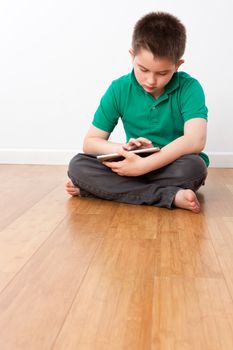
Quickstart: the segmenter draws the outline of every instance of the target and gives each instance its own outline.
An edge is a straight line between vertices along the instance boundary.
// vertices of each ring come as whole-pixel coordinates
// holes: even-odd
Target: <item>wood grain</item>
[[[142,350],[233,350],[233,169],[210,169],[206,185],[201,188],[198,194],[203,210],[199,215],[180,209],[170,210],[145,206],[138,206],[88,198],[70,198],[64,191],[66,166],[12,166],[2,165],[0,169],[1,211],[0,230],[0,350],[7,350]]]

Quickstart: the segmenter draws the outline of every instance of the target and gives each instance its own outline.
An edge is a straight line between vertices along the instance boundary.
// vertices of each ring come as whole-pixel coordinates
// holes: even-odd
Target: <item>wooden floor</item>
[[[63,166],[45,166],[1,165],[0,173],[0,350],[7,350],[143,350],[233,350],[233,169],[210,169],[207,183],[200,191],[199,197],[203,208],[201,215],[179,209],[169,210],[152,207],[127,205],[95,199],[69,198],[63,189],[67,169]]]

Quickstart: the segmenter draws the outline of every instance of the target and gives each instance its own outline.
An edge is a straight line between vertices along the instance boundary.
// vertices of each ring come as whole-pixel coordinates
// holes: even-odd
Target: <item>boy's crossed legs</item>
[[[203,184],[207,174],[207,168],[203,160],[197,155],[187,155],[180,158],[167,166],[138,177],[123,177],[116,174],[102,164],[94,157],[82,154],[78,154],[70,162],[68,174],[71,180],[66,185],[66,189],[69,194],[73,196],[77,195],[101,198],[121,202],[135,204],[145,204],[168,208],[177,207],[187,209],[197,213],[200,211],[200,205],[195,193],[199,187]]]

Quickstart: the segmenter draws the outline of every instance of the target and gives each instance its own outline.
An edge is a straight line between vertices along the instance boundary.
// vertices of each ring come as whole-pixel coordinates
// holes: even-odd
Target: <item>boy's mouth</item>
[[[156,87],[155,86],[153,87],[144,86],[145,89],[151,91],[153,91]]]

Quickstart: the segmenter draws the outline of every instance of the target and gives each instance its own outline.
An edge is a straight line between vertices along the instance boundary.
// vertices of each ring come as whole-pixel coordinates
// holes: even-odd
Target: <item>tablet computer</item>
[[[161,149],[158,147],[153,147],[151,148],[139,149],[128,151],[126,152],[132,153],[145,157],[159,151]],[[124,159],[125,158],[117,153],[110,153],[112,154],[107,154],[99,155],[96,157],[99,161],[103,162],[104,161],[119,161]]]

